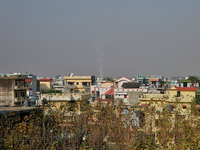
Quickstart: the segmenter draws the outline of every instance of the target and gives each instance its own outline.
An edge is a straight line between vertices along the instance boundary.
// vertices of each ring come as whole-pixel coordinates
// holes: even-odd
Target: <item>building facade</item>
[[[94,84],[95,82],[95,76],[73,76],[73,74],[68,75],[70,76],[64,76],[64,79],[67,80],[66,86],[67,85],[69,85],[70,90],[71,88],[70,93],[88,93],[92,92],[90,90],[90,86]],[[67,86],[64,87],[67,88]]]
[[[0,105],[2,106],[6,106],[23,105],[25,101],[29,99],[29,96],[28,98],[27,94],[26,90],[29,89],[29,85],[24,81],[28,78],[28,75],[14,74],[1,74],[0,77]]]

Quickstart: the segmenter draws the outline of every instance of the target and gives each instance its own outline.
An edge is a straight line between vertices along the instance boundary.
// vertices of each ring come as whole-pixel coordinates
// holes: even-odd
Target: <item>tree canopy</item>
[[[200,80],[195,76],[189,76],[189,81],[190,79],[192,83],[200,83]]]

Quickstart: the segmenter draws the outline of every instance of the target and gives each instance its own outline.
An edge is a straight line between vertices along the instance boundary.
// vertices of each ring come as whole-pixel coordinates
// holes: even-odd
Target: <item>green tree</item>
[[[196,104],[200,105],[200,95],[196,95],[196,102],[195,100]]]
[[[192,83],[199,83],[200,81],[197,77],[193,76],[189,76],[189,81],[190,79]]]
[[[41,81],[37,80],[37,91],[40,91],[40,82]]]
[[[113,78],[109,77],[106,77],[106,80],[109,81],[114,82]]]

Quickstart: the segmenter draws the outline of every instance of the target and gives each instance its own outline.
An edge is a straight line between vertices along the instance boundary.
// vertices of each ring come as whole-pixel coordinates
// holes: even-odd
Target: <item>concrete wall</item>
[[[131,91],[129,91],[128,94],[128,105],[131,106],[135,106],[139,104],[140,103],[139,98],[139,92]]]
[[[50,90],[48,89],[52,89],[52,82],[48,81],[40,81],[40,90],[45,89]]]
[[[37,96],[37,92],[36,94],[37,90],[37,81],[36,76],[32,76],[32,85],[29,87],[32,88],[32,94],[33,96]]]
[[[11,79],[0,79],[0,105],[5,105],[14,106],[14,89],[13,91],[14,81]]]
[[[68,93],[70,94],[41,94],[40,100],[36,100],[38,101],[35,103],[40,104],[41,104],[43,99],[44,98],[48,100],[46,101],[48,101],[55,105],[56,108],[59,108],[61,104],[65,104],[66,102],[84,100],[89,100],[87,99],[91,98],[91,94],[74,94]]]

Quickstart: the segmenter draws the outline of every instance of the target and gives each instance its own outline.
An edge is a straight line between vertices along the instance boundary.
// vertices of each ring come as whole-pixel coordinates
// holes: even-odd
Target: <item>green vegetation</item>
[[[37,80],[37,91],[40,91],[40,82],[41,81]]]
[[[196,95],[196,101],[195,101],[199,106],[200,104],[200,95]]]
[[[109,77],[106,77],[105,80],[108,81],[114,82],[113,78]]]
[[[160,85],[163,85],[167,83],[164,81],[160,81]]]
[[[200,81],[197,77],[193,76],[189,76],[189,81],[190,79],[191,83],[199,83]]]
[[[54,90],[48,89],[50,90],[44,89],[43,89],[39,92],[42,94],[55,93],[62,93],[62,91],[58,90]]]
[[[180,79],[179,82],[182,83],[184,82],[191,83],[191,80],[185,79]]]
[[[23,119],[11,112],[8,116],[5,116],[5,122],[2,122],[0,130],[2,136],[1,145],[3,145],[2,149],[83,149],[137,149],[135,150],[144,149],[200,149],[200,113],[194,108],[195,102],[192,106],[192,113],[187,117],[190,119],[185,119],[184,116],[180,116],[178,112],[173,113],[166,108],[161,112],[156,112],[154,107],[146,107],[144,113],[141,113],[142,108],[138,108],[136,115],[140,117],[140,122],[136,124],[137,121],[133,117],[134,108],[128,110],[126,114],[123,113],[123,106],[120,102],[116,108],[112,102],[107,104],[103,103],[96,103],[96,106],[92,107],[86,101],[76,102],[72,104],[68,103],[63,104],[59,109],[51,110],[55,106],[44,103],[41,107],[41,111],[32,113],[29,115],[24,117]],[[81,108],[82,113],[77,113],[77,108]],[[157,131],[152,130],[154,126],[157,128]],[[154,118],[157,114],[157,119]]]

